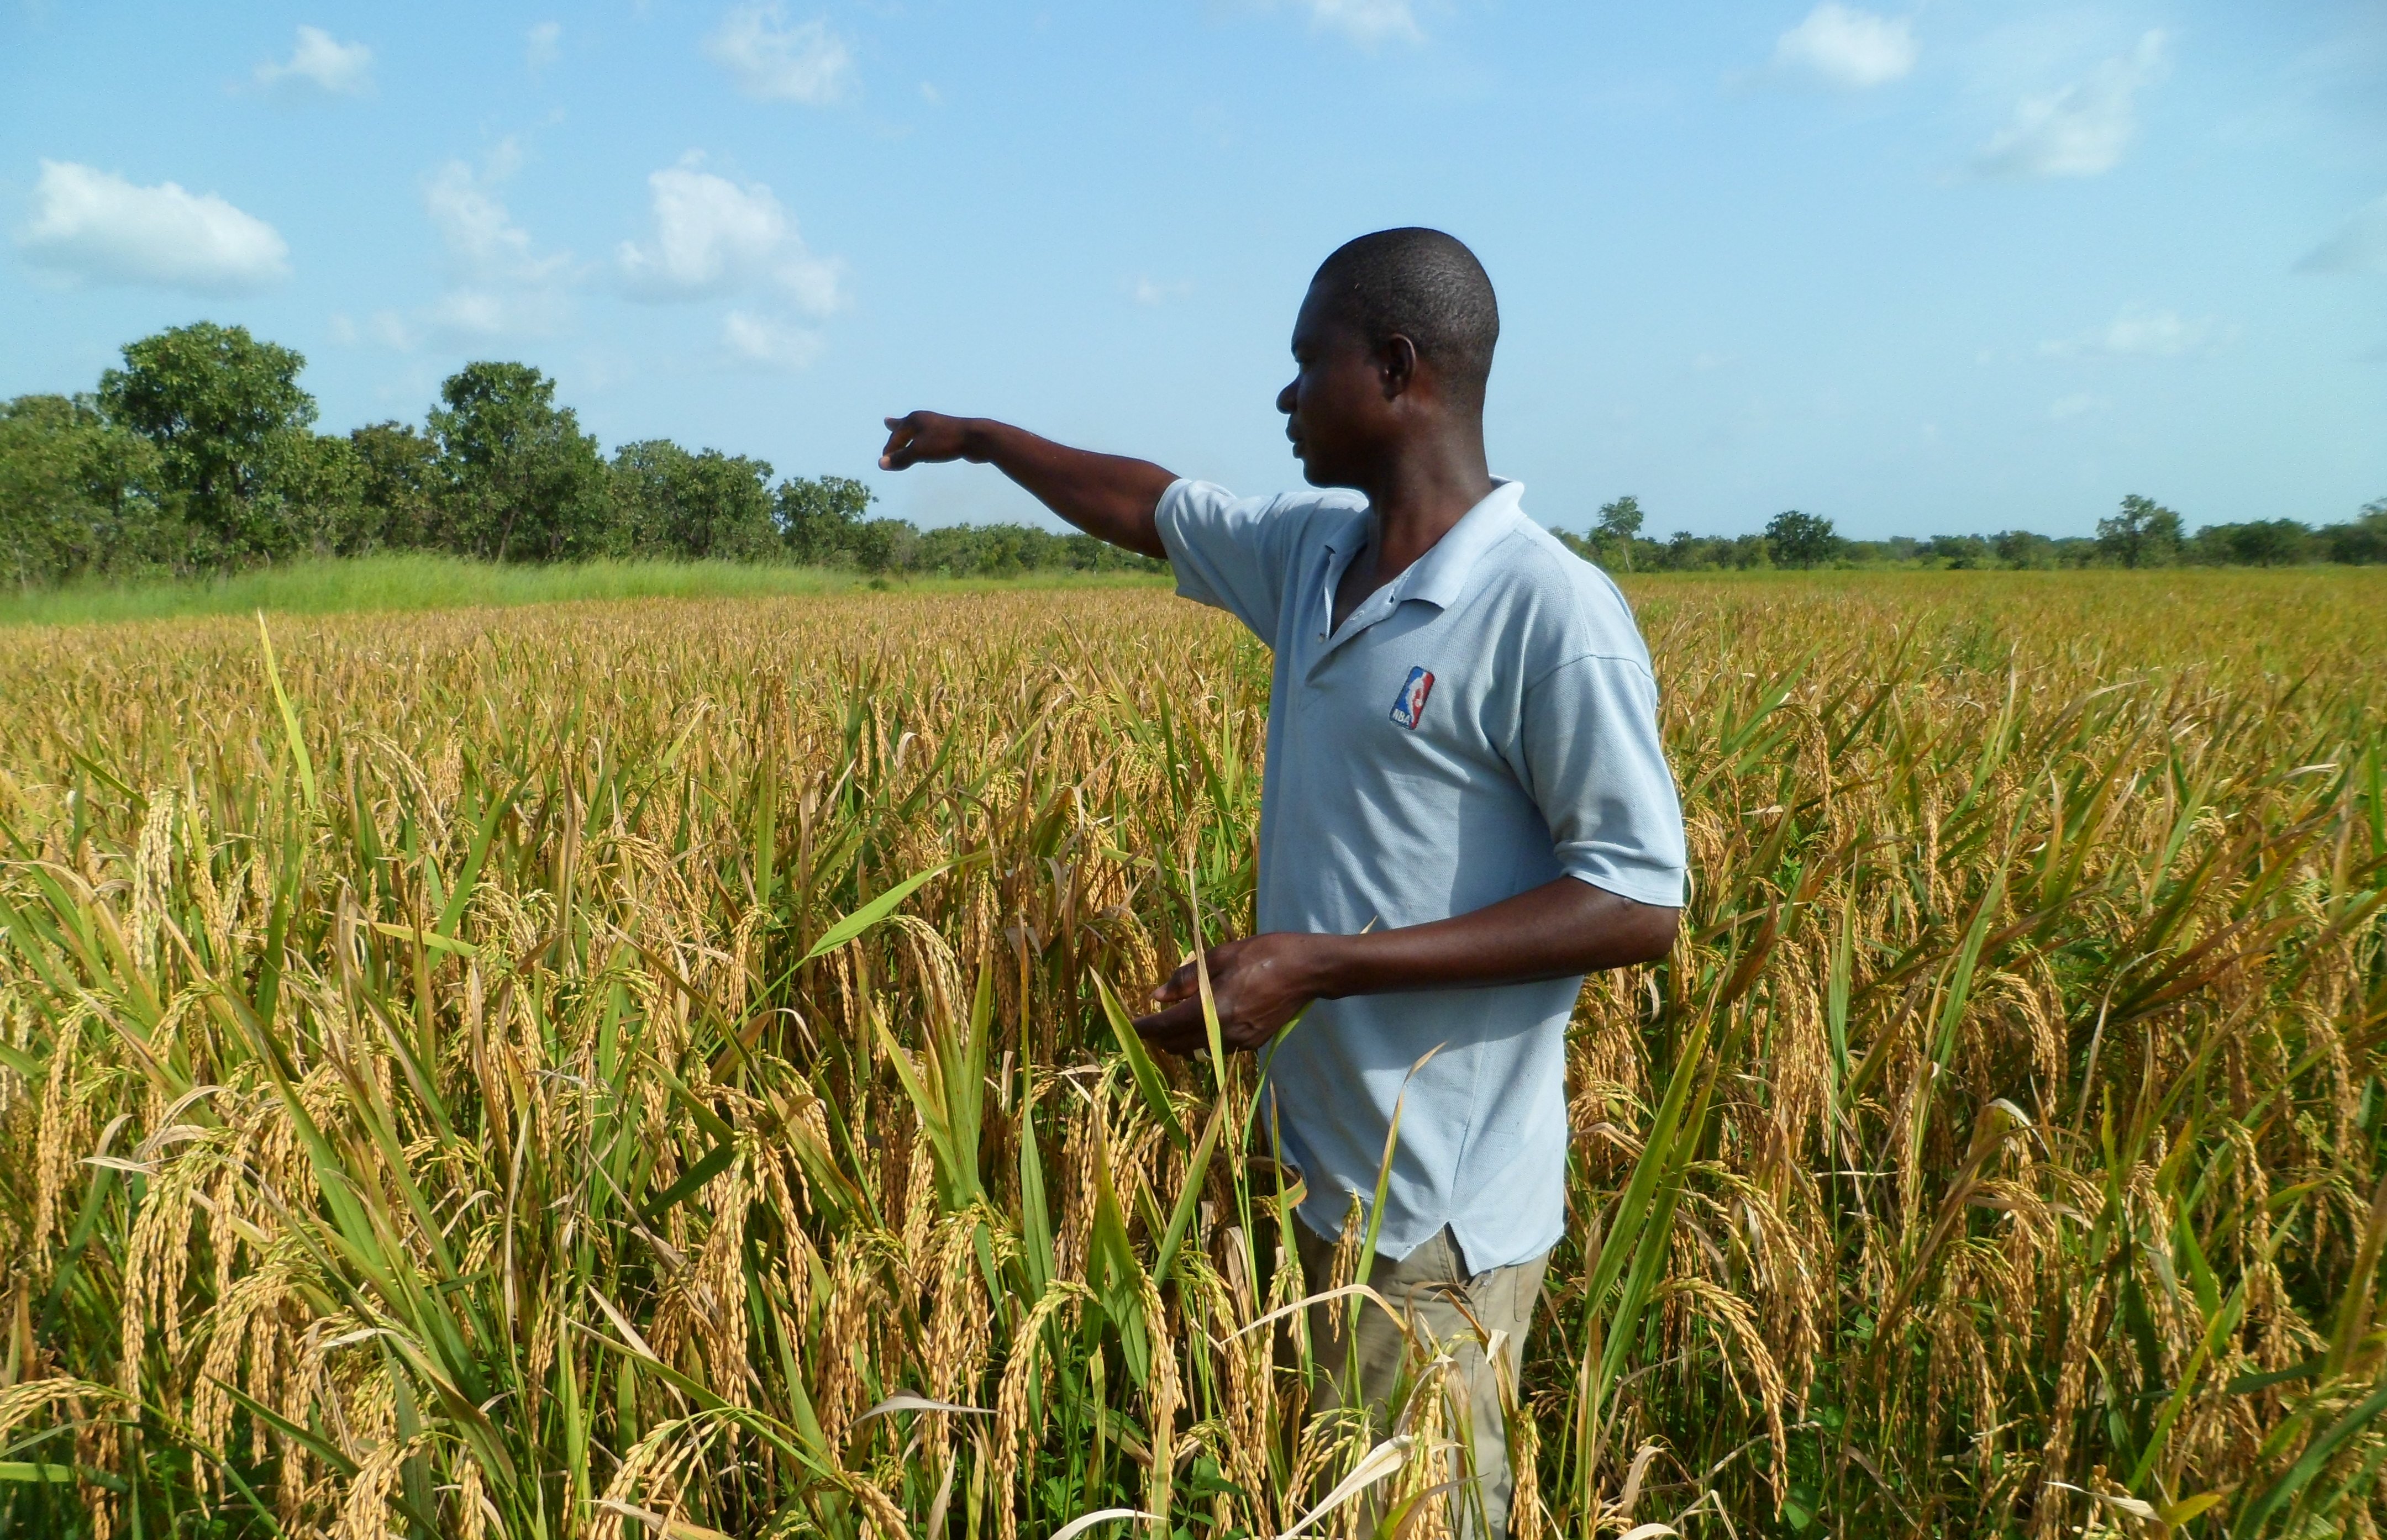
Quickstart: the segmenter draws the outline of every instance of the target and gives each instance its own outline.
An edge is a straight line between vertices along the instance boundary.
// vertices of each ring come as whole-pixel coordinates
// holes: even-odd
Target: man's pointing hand
[[[928,411],[915,411],[905,415],[883,419],[890,434],[878,462],[885,470],[902,470],[917,463],[942,463],[967,457],[971,421]]]
[[[890,433],[878,462],[881,470],[901,471],[916,464],[964,461],[992,464],[1065,520],[1100,539],[1151,559],[1164,559],[1167,553],[1156,524],[1156,511],[1163,494],[1177,478],[1168,470],[1146,461],[1068,448],[1013,426],[985,418],[966,418],[922,410],[883,420]]]

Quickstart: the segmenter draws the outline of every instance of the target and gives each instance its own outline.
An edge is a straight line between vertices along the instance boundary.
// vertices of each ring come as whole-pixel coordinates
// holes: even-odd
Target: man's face
[[[1313,284],[1300,308],[1291,343],[1297,374],[1280,393],[1276,405],[1288,418],[1286,432],[1309,484],[1320,486],[1362,486],[1368,468],[1380,460],[1380,447],[1391,425],[1392,411],[1380,362],[1357,327],[1345,319],[1338,305]]]

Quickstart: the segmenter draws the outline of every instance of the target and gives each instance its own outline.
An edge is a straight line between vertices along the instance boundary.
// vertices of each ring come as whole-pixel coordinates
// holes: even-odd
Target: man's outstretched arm
[[[1568,876],[1498,903],[1445,920],[1353,936],[1270,931],[1208,949],[1207,961],[1224,1047],[1257,1048],[1315,999],[1427,989],[1497,985],[1556,978],[1653,961],[1671,950],[1681,911],[1638,903]],[[1157,1047],[1186,1054],[1206,1043],[1194,966],[1189,962],[1153,993],[1160,1009],[1136,1021],[1137,1029]]]
[[[1156,560],[1168,558],[1156,527],[1156,513],[1161,496],[1178,477],[1162,467],[1144,461],[1071,448],[999,422],[918,411],[885,420],[890,435],[878,461],[882,469],[901,470],[920,462],[940,463],[959,460],[992,464],[1071,524],[1107,542]]]

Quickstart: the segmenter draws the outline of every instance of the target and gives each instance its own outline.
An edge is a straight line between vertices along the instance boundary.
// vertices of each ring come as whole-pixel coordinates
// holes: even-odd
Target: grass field
[[[1007,579],[873,578],[854,571],[725,562],[623,561],[549,565],[499,565],[440,554],[418,552],[339,560],[309,561],[204,578],[79,583],[59,587],[0,593],[0,625],[90,624],[210,615],[356,613],[604,600],[815,596],[867,589],[929,593],[974,591],[990,587],[1154,586],[1163,580],[1138,574],[1031,574]]]
[[[0,631],[0,1523],[7,1535],[856,1536],[1051,1540],[1083,1515],[1186,1540],[1353,1530],[1345,1475],[1380,1473],[1405,1536],[1447,1534],[1462,1502],[1459,1405],[1424,1353],[1391,1428],[1310,1413],[1314,1370],[1287,1305],[1348,1278],[1299,1278],[1248,1061],[1158,1063],[1125,1050],[1107,1004],[1248,919],[1267,655],[1226,621],[1146,588],[698,599],[272,621],[224,618]],[[1520,1535],[2375,1535],[2387,1449],[2387,1341],[2375,1312],[2386,1225],[2387,581],[2360,572],[1672,578],[1635,584],[1691,829],[1697,899],[1671,959],[1587,986],[1572,1032],[1572,1215],[1519,1385]]]

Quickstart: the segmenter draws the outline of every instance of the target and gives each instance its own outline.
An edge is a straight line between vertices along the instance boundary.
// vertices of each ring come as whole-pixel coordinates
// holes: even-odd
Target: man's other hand
[[[901,470],[918,463],[943,463],[968,457],[971,420],[922,410],[883,420],[890,433],[878,462],[885,470]]]
[[[1679,908],[1641,903],[1568,876],[1451,919],[1345,936],[1321,933],[1268,932],[1210,949],[1207,963],[1224,1046],[1244,1051],[1259,1047],[1315,999],[1408,990],[1470,988],[1556,978],[1655,961],[1671,950],[1679,923]],[[1153,994],[1159,1009],[1134,1023],[1147,1041],[1172,1053],[1187,1054],[1206,1044],[1194,966],[1188,962]]]
[[[1251,1051],[1264,1044],[1318,996],[1320,944],[1332,938],[1295,932],[1269,932],[1209,948],[1206,959],[1222,1045],[1231,1051]],[[1177,1054],[1189,1054],[1208,1045],[1195,965],[1189,960],[1152,994],[1153,1002],[1163,1008],[1135,1020],[1135,1029],[1151,1045]]]

